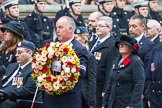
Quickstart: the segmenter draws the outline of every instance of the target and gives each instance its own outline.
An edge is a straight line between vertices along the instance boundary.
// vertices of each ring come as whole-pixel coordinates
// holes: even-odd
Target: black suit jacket
[[[21,70],[21,74],[18,73],[16,76],[19,77],[23,77],[23,85],[18,88],[16,85],[12,85],[12,81],[9,82],[6,86],[2,88],[8,95],[9,97],[6,98],[14,100],[19,99],[24,99],[31,100],[33,99],[36,88],[36,85],[31,76],[32,69],[31,67],[31,63],[29,64]],[[6,76],[7,76],[3,81],[2,79],[3,85],[14,72],[18,67],[18,63],[13,63],[9,65],[6,70]],[[36,100],[41,101],[42,101],[41,93],[39,91],[36,98]]]
[[[21,86],[19,88],[17,85],[13,85],[12,82],[13,80],[10,81],[6,86],[1,89],[5,91],[4,92],[8,94],[8,97],[4,97],[7,99],[1,102],[0,103],[0,107],[3,108],[19,108],[19,102],[18,104],[17,100],[22,100],[22,99],[26,100],[30,100],[32,103],[32,99],[33,100],[36,88],[36,84],[35,83],[31,77],[32,68],[31,67],[31,63],[26,66],[19,72],[18,73],[15,77],[19,78],[23,78],[22,82],[23,82]],[[8,80],[18,67],[18,63],[13,63],[9,65],[6,70],[6,75],[7,77],[3,80],[2,81],[3,84]],[[36,100],[34,101],[38,101],[42,102],[42,91],[41,93],[39,89],[36,96]],[[25,106],[28,103],[24,103]]]
[[[73,48],[75,51],[80,60],[80,64],[82,68],[81,67],[80,75],[79,79],[74,88],[70,91],[61,95],[55,95],[55,94],[51,96],[46,93],[44,93],[44,108],[82,108],[82,95],[81,91],[82,85],[82,81],[81,79],[85,77],[86,73],[87,70],[86,70],[88,62],[88,51],[75,39],[73,39],[71,43],[73,44]]]

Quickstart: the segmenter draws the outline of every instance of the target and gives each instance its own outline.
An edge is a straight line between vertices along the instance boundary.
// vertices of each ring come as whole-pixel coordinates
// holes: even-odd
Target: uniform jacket
[[[117,9],[115,6],[109,16],[113,19],[113,25],[112,34],[117,37],[117,36],[124,35],[128,34],[128,24],[129,20],[132,15],[131,13],[122,9]]]
[[[149,72],[150,66],[150,62],[151,58],[152,48],[156,45],[152,43],[154,42],[149,41],[144,35],[140,41],[139,40],[139,45],[138,56],[140,57],[144,64],[145,75],[146,79],[145,77],[146,81],[144,90],[144,94],[147,99],[147,95],[146,97],[147,93],[148,79],[150,75]]]
[[[6,50],[0,51],[0,65],[4,65],[6,67],[11,63],[15,63],[16,61],[16,56],[15,58],[16,50],[17,49],[13,50],[12,52],[8,52],[7,54]]]
[[[162,18],[158,12],[154,12],[150,10],[150,14],[149,12],[151,18],[157,20],[162,26]]]
[[[96,68],[97,62],[93,55],[89,52],[88,55],[89,55],[88,64],[86,76],[83,80],[82,90],[83,96],[87,102],[89,106],[95,106],[96,98]]]
[[[33,12],[31,14],[27,16],[24,20],[26,22],[29,29],[29,33],[30,33],[32,40],[30,40],[34,43],[35,43],[36,46],[40,48],[41,46],[42,48],[44,44],[49,42],[53,41],[53,24],[51,20],[47,17],[40,14],[35,14],[37,13]]]
[[[49,95],[46,93],[44,93],[44,108],[82,108],[82,90],[81,92],[82,84],[82,80],[80,80],[84,78],[86,74],[86,70],[88,61],[88,54],[87,56],[88,52],[87,51],[77,40],[73,39],[71,43],[73,44],[73,47],[77,55],[80,59],[80,61],[81,67],[85,67],[86,68],[81,68],[81,74],[78,81],[73,89],[73,90],[70,91],[61,95]]]
[[[158,38],[157,36],[153,41],[154,44],[159,44],[160,38],[158,34]]]
[[[97,61],[97,65],[96,78],[96,95],[97,107],[101,107],[102,102],[102,98],[101,95],[103,91],[104,93],[109,79],[109,75],[112,68],[113,60],[117,57],[118,53],[118,51],[114,44],[116,42],[112,39],[114,38],[110,36],[108,39],[107,39],[92,51],[92,55],[93,53]]]
[[[119,65],[118,64],[121,57],[117,60],[113,66],[113,68],[110,75],[110,80],[108,84],[106,93],[105,98],[106,101],[104,101],[103,106],[109,106],[106,108],[125,108],[128,106],[135,108],[143,108],[142,100],[141,98],[143,91],[145,79],[145,74],[142,61],[136,55],[132,54],[128,56],[129,61],[127,65],[123,65],[125,64],[123,63]],[[124,63],[124,60],[123,61]]]
[[[149,82],[150,80],[149,85],[150,83],[149,87],[149,91],[150,99],[149,97],[151,104],[151,108],[161,108],[162,104],[161,101],[162,103],[162,70],[161,72],[162,68],[162,45],[160,44],[154,48],[153,51],[151,58],[151,62],[150,75],[151,73],[150,77]]]
[[[18,19],[13,19],[7,16],[5,17],[10,21],[16,21],[20,23],[23,29],[23,36],[25,40],[31,41],[32,39],[32,38],[29,32],[29,29],[26,22],[23,20],[21,20],[17,18]]]
[[[68,9],[66,8],[57,12],[55,17],[54,20],[54,24],[55,26],[57,21],[60,17],[64,16],[68,16],[74,19],[76,26],[85,26],[82,14],[79,15],[76,21],[70,14]]]
[[[32,73],[31,67],[31,63],[30,63],[19,72],[18,73],[15,77],[22,78],[23,78],[22,80],[22,84],[19,88],[17,85],[12,85],[13,81],[13,80],[4,87],[2,89],[9,95],[8,99],[16,100],[17,99],[24,99],[31,100],[33,99],[36,88],[36,87],[35,83],[31,77],[31,71]],[[6,70],[6,76],[7,76],[6,78],[2,80],[2,84],[4,84],[15,71],[18,67],[18,63],[13,63],[9,65]],[[38,92],[36,100],[42,101],[41,97],[41,93]]]

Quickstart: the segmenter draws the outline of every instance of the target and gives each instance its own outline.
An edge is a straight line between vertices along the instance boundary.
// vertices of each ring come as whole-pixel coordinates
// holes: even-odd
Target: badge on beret
[[[19,48],[21,46],[21,42],[19,42],[18,45]]]
[[[79,35],[80,31],[78,28],[76,31]]]

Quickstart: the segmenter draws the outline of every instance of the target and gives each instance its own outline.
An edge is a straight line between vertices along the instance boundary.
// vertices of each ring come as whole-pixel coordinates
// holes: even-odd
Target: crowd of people
[[[158,0],[134,0],[130,2],[129,0],[100,0],[96,1],[76,0],[61,1],[47,0],[3,0],[1,7],[3,7],[0,16],[0,108],[161,108],[162,104],[162,54],[162,18],[158,11]],[[71,91],[58,95],[54,94],[50,95],[38,88],[31,76],[32,70],[32,58],[38,48],[42,48],[47,43],[58,41],[67,44],[74,44],[72,46],[80,60],[80,75],[77,83]],[[59,5],[61,3],[68,3],[65,8],[57,12],[53,19],[47,18],[49,17],[42,14],[46,11],[47,4]],[[81,8],[82,4],[95,4],[98,6],[98,10],[89,14],[87,25],[84,21]],[[34,9],[32,13],[22,19],[19,19],[19,4],[33,4]],[[131,3],[133,7],[133,11],[128,11],[124,10],[127,2]]]

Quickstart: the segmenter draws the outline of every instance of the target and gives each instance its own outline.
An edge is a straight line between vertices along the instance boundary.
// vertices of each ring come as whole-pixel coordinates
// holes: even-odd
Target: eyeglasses
[[[110,27],[107,25],[97,25],[96,27],[102,28],[105,27]]]
[[[24,51],[20,50],[17,50],[16,53],[17,55],[21,55],[23,53],[27,53],[31,50],[25,49]]]

